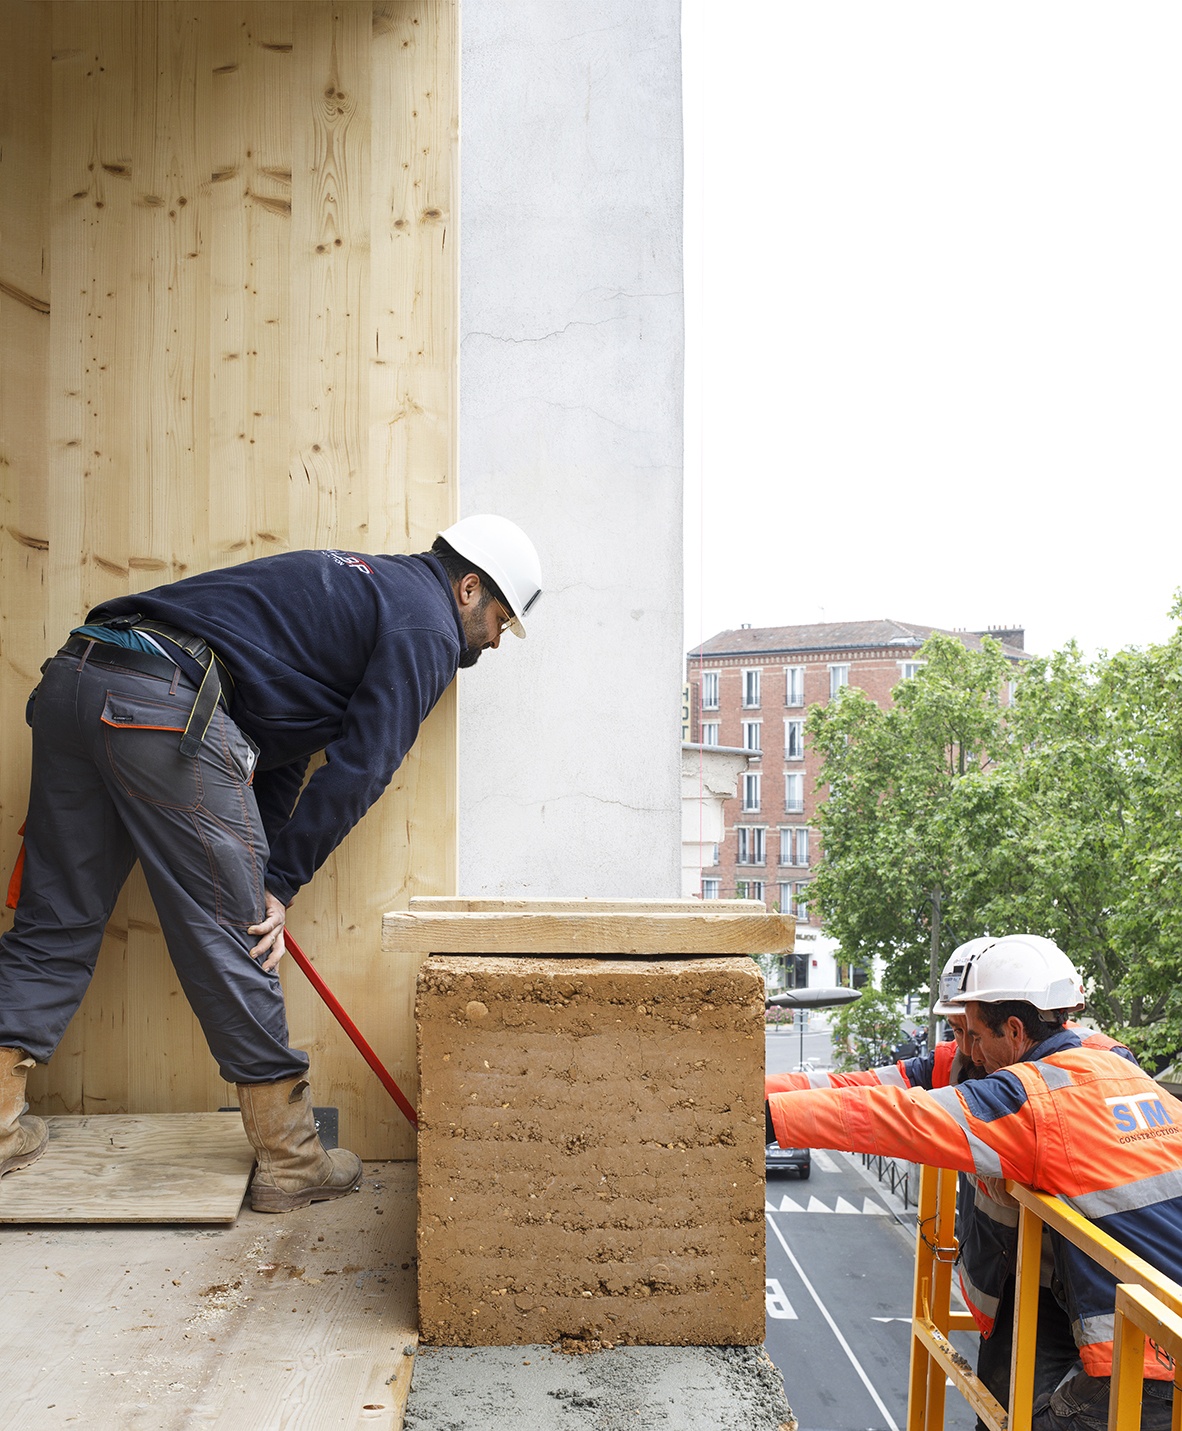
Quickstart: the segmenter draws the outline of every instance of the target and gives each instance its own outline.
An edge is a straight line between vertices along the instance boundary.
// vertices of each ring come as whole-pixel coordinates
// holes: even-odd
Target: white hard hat
[[[1081,978],[1074,965],[1051,939],[1035,935],[1022,934],[1007,936],[991,941],[965,961],[956,990],[941,996],[949,1003],[962,1006],[970,1001],[993,1002],[1016,1000],[1028,1002],[1041,1012],[1081,1009],[1086,1001]]]
[[[526,534],[510,520],[496,515],[474,515],[462,519],[439,534],[456,552],[484,572],[496,583],[509,606],[512,618],[509,629],[521,639],[526,635],[523,620],[541,594],[541,566],[536,549]]]
[[[963,1005],[950,1002],[950,996],[959,991],[966,964],[986,947],[996,941],[992,937],[986,936],[972,939],[957,947],[945,964],[939,983],[939,996],[931,1011],[935,1015],[946,1016],[964,1013]]]

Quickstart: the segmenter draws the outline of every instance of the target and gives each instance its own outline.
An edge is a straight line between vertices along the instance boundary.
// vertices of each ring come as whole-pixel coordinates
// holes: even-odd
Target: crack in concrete
[[[474,330],[464,335],[461,341],[461,346],[471,338],[480,337],[496,342],[515,344],[513,345],[540,343],[564,334],[572,327],[596,327],[615,322],[624,321],[624,314],[603,320],[572,320],[561,328],[538,336],[531,336],[518,338],[496,334],[481,330]]]

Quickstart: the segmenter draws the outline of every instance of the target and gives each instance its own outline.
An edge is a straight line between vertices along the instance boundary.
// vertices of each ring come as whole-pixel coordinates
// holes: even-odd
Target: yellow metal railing
[[[946,1379],[952,1382],[990,1431],[1030,1431],[1033,1406],[1033,1386],[1043,1226],[1054,1229],[1118,1279],[1118,1293],[1109,1431],[1139,1431],[1142,1390],[1142,1354],[1147,1334],[1177,1365],[1182,1364],[1182,1287],[1059,1200],[1012,1182],[1005,1185],[1019,1205],[1013,1348],[1009,1408],[1003,1407],[978,1379],[971,1365],[949,1342],[949,1332],[976,1329],[971,1316],[951,1311],[952,1272],[957,1250],[954,1232],[957,1177],[954,1171],[923,1167],[920,1178],[907,1431],[943,1431]],[[1182,1431],[1182,1395],[1173,1399],[1173,1431]]]

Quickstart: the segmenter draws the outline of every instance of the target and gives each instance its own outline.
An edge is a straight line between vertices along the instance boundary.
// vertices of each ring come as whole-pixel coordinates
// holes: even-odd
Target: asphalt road
[[[898,1201],[864,1173],[856,1156],[814,1150],[810,1180],[782,1174],[769,1179],[765,1215],[767,1230],[767,1351],[783,1375],[787,1394],[803,1431],[900,1431],[906,1424],[909,1333],[915,1233],[914,1216],[907,1217]],[[767,1037],[767,1071],[790,1071],[799,1062],[800,1042],[797,1031]],[[949,1389],[945,1422],[948,1431],[970,1431],[976,1420],[960,1397]],[[829,1064],[829,1040],[814,1014],[817,1031],[804,1033],[805,1058]],[[952,1340],[975,1364],[976,1336],[958,1333]]]

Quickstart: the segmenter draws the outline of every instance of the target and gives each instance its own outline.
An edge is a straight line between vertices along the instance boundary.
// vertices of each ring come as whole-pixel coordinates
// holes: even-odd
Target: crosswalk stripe
[[[783,1213],[816,1213],[854,1215],[890,1216],[889,1211],[869,1197],[864,1197],[861,1210],[843,1197],[839,1196],[834,1207],[830,1208],[816,1196],[810,1196],[807,1206],[803,1206],[788,1194],[782,1196],[778,1209],[765,1199],[764,1213],[778,1212]]]

